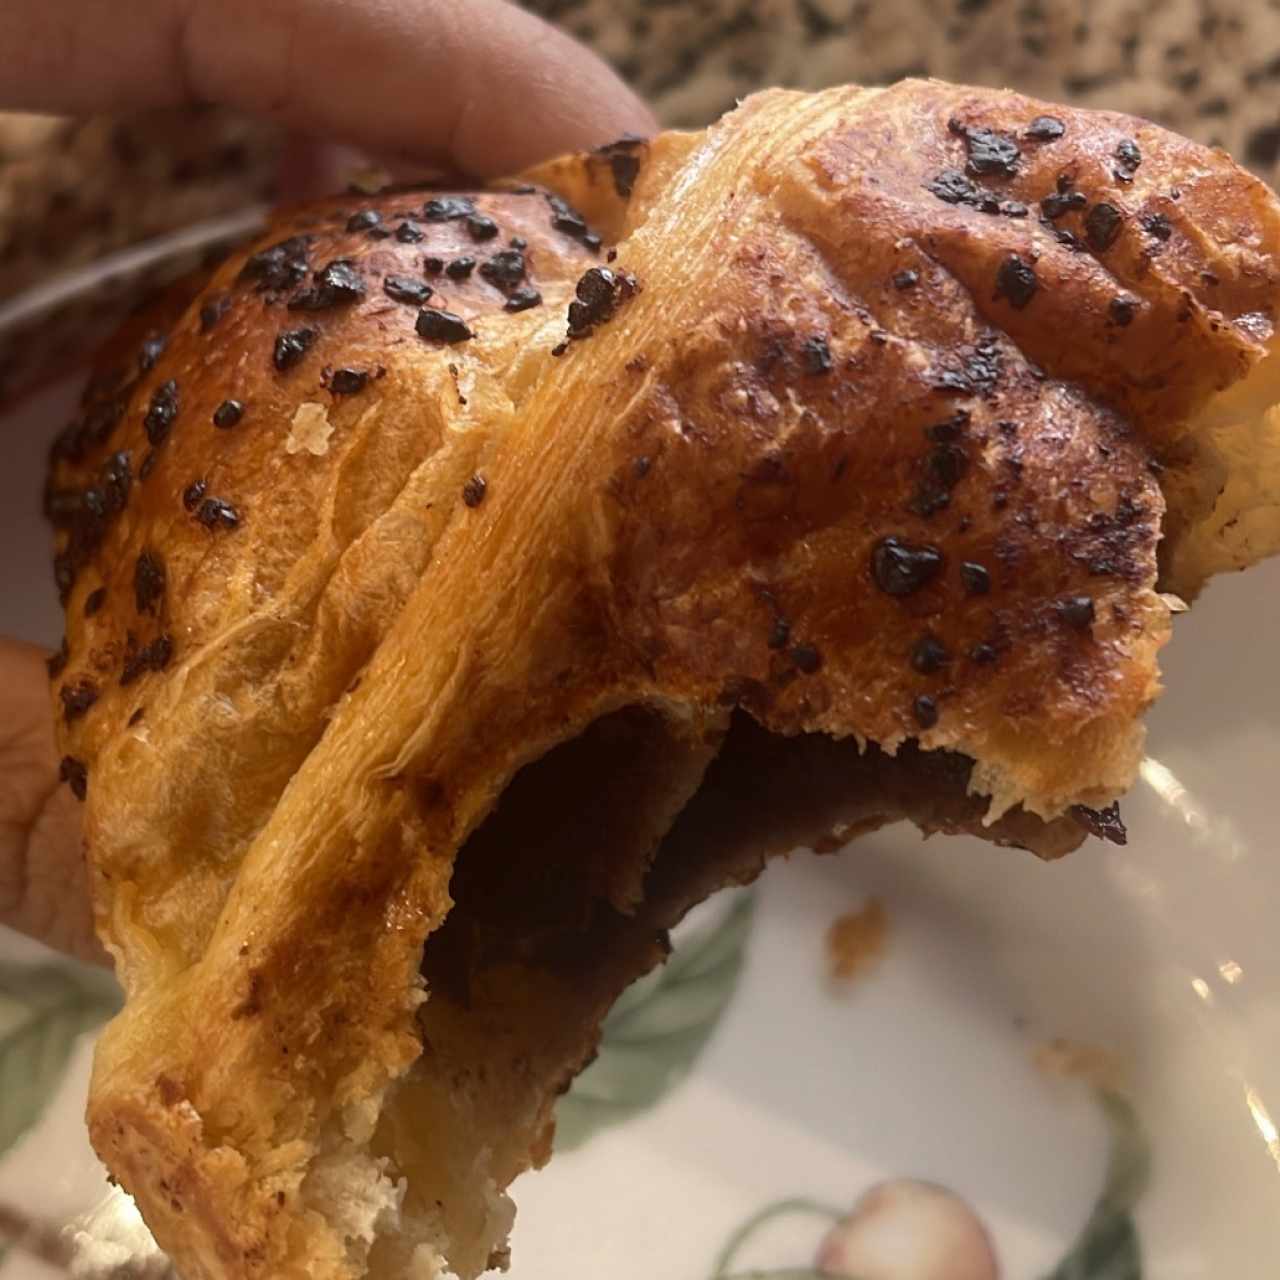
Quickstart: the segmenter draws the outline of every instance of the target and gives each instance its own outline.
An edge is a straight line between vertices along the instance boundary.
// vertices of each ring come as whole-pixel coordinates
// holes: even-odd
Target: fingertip
[[[588,149],[630,134],[650,137],[661,126],[648,106],[599,55],[550,24],[501,0],[476,0],[464,10],[455,10],[447,29],[438,30],[439,47],[450,51],[440,59],[450,67],[450,75],[437,100],[452,98],[453,119],[442,158],[480,178],[509,174],[558,154]],[[438,121],[425,122],[424,136],[438,135]]]

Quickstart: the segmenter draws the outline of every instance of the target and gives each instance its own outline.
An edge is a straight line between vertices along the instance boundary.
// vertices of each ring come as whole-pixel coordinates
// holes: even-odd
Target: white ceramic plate
[[[1271,802],[1280,795],[1280,563],[1213,585],[1190,615],[1178,618],[1164,664],[1169,692],[1151,717],[1150,761],[1124,810],[1131,838],[1125,850],[1094,842],[1055,865],[962,838],[922,842],[911,829],[891,829],[830,858],[798,857],[772,868],[751,895],[711,902],[681,929],[675,967],[632,994],[609,1025],[604,1054],[565,1102],[563,1149],[547,1170],[517,1183],[514,1280],[706,1280],[717,1275],[809,1278],[820,1253],[827,1272],[870,1280],[987,1280],[986,1239],[1007,1280],[1274,1280],[1280,1273],[1280,867]],[[80,1120],[93,1025],[112,1004],[107,988],[20,939],[0,933],[0,1250],[0,1280],[67,1274],[124,1276],[164,1269],[126,1200],[110,1190],[85,1141]],[[0,620],[8,631],[54,644],[61,630],[38,507],[46,444],[71,411],[71,387],[46,392],[1,421],[6,461],[0,479]],[[873,896],[888,915],[888,940],[877,963],[843,986],[827,979],[826,927]],[[1059,1037],[1113,1057],[1128,1079],[1108,1075],[1104,1055],[1077,1049],[1078,1077],[1048,1071],[1036,1051]]]

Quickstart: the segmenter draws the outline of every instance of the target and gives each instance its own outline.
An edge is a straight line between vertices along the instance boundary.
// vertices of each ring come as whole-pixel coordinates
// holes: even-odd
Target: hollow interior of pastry
[[[895,756],[816,733],[787,738],[770,734],[743,712],[733,713],[706,741],[655,708],[632,705],[603,716],[517,774],[491,814],[460,851],[451,887],[455,903],[444,924],[427,941],[422,968],[429,996],[419,1013],[423,1055],[386,1101],[369,1144],[378,1207],[396,1184],[396,1209],[380,1218],[365,1264],[371,1276],[427,1273],[440,1255],[462,1277],[502,1263],[513,1210],[502,1191],[520,1171],[550,1155],[552,1104],[592,1054],[600,1021],[625,986],[665,957],[666,931],[691,907],[721,886],[752,880],[769,856],[803,846],[829,851],[889,821],[908,816],[925,831],[969,831],[1055,857],[1078,844],[1083,833],[1072,818],[1047,823],[1017,810],[984,828],[985,800],[967,793],[971,762],[955,754],[904,747]]]

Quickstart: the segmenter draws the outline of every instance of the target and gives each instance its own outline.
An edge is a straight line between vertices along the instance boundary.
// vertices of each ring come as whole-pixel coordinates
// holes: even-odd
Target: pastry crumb
[[[315,402],[304,402],[297,409],[291,422],[290,432],[286,442],[286,452],[292,455],[304,451],[316,456],[325,456],[329,447],[329,439],[334,429],[328,418],[325,406]]]
[[[847,913],[837,918],[828,929],[826,937],[826,949],[829,975],[833,980],[844,983],[863,975],[878,961],[886,945],[888,930],[888,917],[882,903],[873,897],[859,910]]]
[[[1079,1080],[1097,1089],[1111,1093],[1123,1093],[1127,1091],[1127,1070],[1119,1055],[1102,1047],[1064,1038],[1056,1038],[1036,1048],[1032,1062],[1042,1073],[1060,1078]]]

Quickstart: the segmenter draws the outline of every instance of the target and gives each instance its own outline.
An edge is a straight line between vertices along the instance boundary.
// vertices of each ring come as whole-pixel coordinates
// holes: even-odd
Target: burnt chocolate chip
[[[628,134],[614,142],[596,148],[596,153],[606,158],[609,163],[616,193],[624,199],[631,195],[640,167],[640,157],[635,153],[644,143],[643,139],[635,135]]]
[[[463,256],[450,261],[445,270],[450,279],[459,280],[469,277],[476,266],[476,259],[468,256]]]
[[[550,354],[554,357],[562,357],[567,351],[569,345],[567,341],[561,341],[553,346],[550,350]]]
[[[199,314],[199,326],[201,334],[207,334],[215,328],[230,307],[230,297],[224,294],[203,304]]]
[[[541,304],[542,296],[538,290],[530,286],[524,286],[513,291],[504,305],[504,309],[509,312],[519,312]]]
[[[1120,233],[1122,222],[1122,215],[1116,207],[1106,202],[1100,202],[1091,208],[1085,218],[1084,225],[1085,233],[1088,244],[1095,252],[1103,252],[1110,248]]]
[[[199,479],[194,481],[185,488],[182,495],[182,503],[186,511],[193,512],[207,493],[207,484],[205,480]]]
[[[923,475],[917,489],[907,508],[919,516],[928,517],[950,505],[950,492],[968,470],[968,458],[963,449],[954,444],[943,443],[937,445],[926,455]]]
[[[443,259],[433,256],[424,257],[423,264],[424,272],[429,275],[438,275],[444,270],[445,264]]]
[[[434,293],[432,287],[417,279],[399,275],[388,275],[383,282],[384,293],[393,300],[415,306],[423,306]]]
[[[989,571],[979,563],[966,561],[961,563],[960,570],[961,580],[967,594],[973,596],[989,594],[991,587],[991,580]]]
[[[803,344],[801,349],[804,366],[809,374],[818,375],[830,372],[833,367],[833,361],[827,340],[819,335],[807,339]]]
[[[340,259],[327,264],[315,273],[313,287],[298,294],[288,304],[288,310],[318,311],[359,301],[365,296],[366,286],[355,266],[350,260]]]
[[[1003,217],[1018,218],[1026,217],[1029,212],[1028,206],[1018,200],[1005,200],[1000,202],[998,211]]]
[[[1142,157],[1136,142],[1132,139],[1123,139],[1116,147],[1113,154],[1118,163],[1115,175],[1120,181],[1132,181],[1134,174],[1141,163]]]
[[[636,287],[634,279],[628,275],[617,273],[606,267],[594,267],[587,270],[579,280],[575,288],[575,299],[568,308],[568,337],[573,338],[585,337],[596,326],[610,319],[620,301],[631,296]]]
[[[921,729],[930,729],[937,724],[939,716],[938,708],[935,699],[927,695],[920,695],[913,701],[913,712],[915,720]]]
[[[790,637],[790,624],[785,618],[775,618],[766,642],[769,649],[774,650],[780,650],[786,646]]]
[[[107,592],[105,587],[98,587],[89,593],[85,600],[83,608],[85,617],[91,617],[99,612],[106,600]]]
[[[166,587],[166,574],[163,562],[152,551],[144,550],[138,557],[135,563],[134,581],[135,601],[138,614],[153,614],[164,596]]]
[[[940,640],[932,634],[925,634],[916,642],[911,654],[910,663],[913,669],[919,673],[927,675],[936,673],[950,661],[950,654]]]
[[[1024,309],[1032,299],[1039,286],[1037,277],[1033,266],[1014,253],[1005,258],[998,270],[996,278],[996,296],[1006,298],[1012,307],[1019,310]]]
[[[468,197],[443,197],[430,199],[423,205],[423,217],[430,222],[442,222],[467,217],[475,213],[474,203]]]
[[[59,779],[67,784],[75,797],[81,801],[85,800],[87,793],[87,784],[88,774],[87,769],[83,762],[76,758],[68,755],[63,757],[59,766]]]
[[[318,331],[312,328],[301,328],[280,332],[275,341],[273,351],[273,364],[277,370],[283,372],[297,365],[318,337]]]
[[[102,491],[93,486],[84,490],[80,496],[82,510],[99,521],[106,516],[106,498]]]
[[[467,480],[462,491],[462,497],[464,504],[469,508],[477,508],[484,499],[487,491],[487,481],[483,475],[475,474]]]
[[[168,379],[154,390],[144,420],[144,426],[148,440],[154,446],[158,446],[167,438],[179,410],[179,396],[177,384],[173,379]]]
[[[1127,830],[1121,818],[1118,801],[1100,811],[1083,805],[1072,805],[1070,811],[1071,815],[1079,824],[1096,837],[1120,846],[1127,845]]]
[[[970,354],[966,357],[961,370],[942,370],[935,375],[935,384],[940,390],[955,391],[985,395],[993,390],[999,381],[1002,365],[1000,350],[994,338],[988,336],[979,340]]]
[[[366,231],[381,224],[381,213],[369,207],[356,212],[349,217],[346,224],[346,231],[353,232]]]
[[[230,429],[240,422],[244,413],[244,404],[236,399],[226,399],[219,405],[212,416],[213,425],[221,429]]]
[[[466,227],[472,239],[477,242],[483,242],[498,236],[499,230],[497,223],[491,218],[483,214],[476,213],[469,216],[466,220]]]
[[[334,371],[331,377],[329,385],[332,392],[338,395],[351,395],[359,393],[366,386],[369,376],[368,372],[344,367]]]
[[[138,360],[139,372],[144,373],[151,371],[167,346],[167,337],[162,334],[151,334],[143,341]]]
[[[420,243],[425,237],[425,233],[416,225],[407,221],[402,221],[396,228],[394,234],[396,241],[405,244]]]
[[[821,654],[815,647],[805,644],[792,646],[789,655],[794,666],[803,674],[814,674],[821,668],[822,662]]]
[[[64,721],[69,724],[84,716],[99,698],[98,688],[90,680],[82,679],[74,684],[62,686],[58,693],[63,707]]]
[[[1012,177],[1016,175],[1020,152],[1015,140],[987,128],[970,128],[953,119],[949,124],[950,130],[964,138],[968,157],[966,169],[973,176],[993,175],[1003,177]]]
[[[1028,126],[1025,134],[1027,138],[1037,141],[1053,141],[1062,137],[1065,132],[1065,126],[1063,121],[1056,117],[1048,115],[1042,115],[1034,118]]]
[[[1146,232],[1154,238],[1163,242],[1169,240],[1173,231],[1173,225],[1163,213],[1156,213],[1142,216],[1139,220],[1141,225]]]
[[[583,216],[563,199],[551,193],[543,193],[551,210],[551,224],[554,229],[582,243],[588,248],[597,249],[600,244],[600,238],[590,230]]]
[[[117,451],[107,458],[99,473],[101,489],[103,515],[108,516],[117,514],[126,507],[132,481],[130,466],[131,454],[127,451]]]
[[[295,287],[304,279],[308,268],[307,255],[311,238],[307,236],[293,236],[254,254],[247,259],[239,275],[240,281],[255,280],[258,292],[273,291],[282,292]]]
[[[416,332],[425,339],[453,344],[473,338],[473,332],[461,317],[451,312],[430,308],[425,308],[419,312],[415,324]]]
[[[205,498],[200,504],[194,516],[205,528],[212,530],[220,529],[233,530],[238,526],[240,520],[239,513],[233,505],[219,498]]]
[[[931,425],[925,428],[925,436],[936,443],[943,444],[952,443],[959,439],[970,421],[971,416],[969,411],[961,409],[943,421]]]
[[[502,290],[513,289],[522,282],[526,272],[526,262],[523,254],[519,249],[501,250],[479,266],[479,274],[489,283]]]
[[[890,536],[880,540],[872,550],[871,569],[873,580],[880,589],[891,596],[904,597],[919,591],[940,574],[945,565],[945,557],[938,548],[925,544],[912,544],[895,536]]]
[[[1082,192],[1071,190],[1064,192],[1053,193],[1043,198],[1040,202],[1040,209],[1045,218],[1052,221],[1070,212],[1085,208],[1088,202],[1086,197]]]
[[[59,649],[49,656],[46,660],[46,667],[51,680],[58,678],[65,669],[70,657],[67,639],[64,634]]]
[[[926,470],[928,478],[932,483],[949,488],[954,487],[968,470],[968,458],[964,450],[953,444],[939,444],[928,453],[926,460]]]
[[[172,638],[166,634],[162,634],[140,649],[131,648],[126,654],[120,681],[121,687],[128,687],[147,671],[162,671],[172,659],[173,647]]]
[[[1056,603],[1056,610],[1065,625],[1077,630],[1088,630],[1095,620],[1096,613],[1094,599],[1084,595],[1064,598]]]
[[[1118,326],[1125,327],[1130,324],[1139,306],[1139,301],[1135,298],[1124,296],[1119,296],[1112,299],[1108,306],[1108,314],[1111,321]]]
[[[987,200],[992,206],[990,212],[998,211],[998,200],[981,190],[960,170],[944,169],[933,179],[924,187],[944,203],[972,205],[981,208]]]
[[[893,286],[900,291],[912,288],[918,283],[919,277],[918,273],[912,269],[904,269],[894,274],[892,281]]]
[[[997,658],[997,651],[992,645],[985,643],[978,643],[969,652],[970,660],[979,665],[988,665],[995,662]]]

